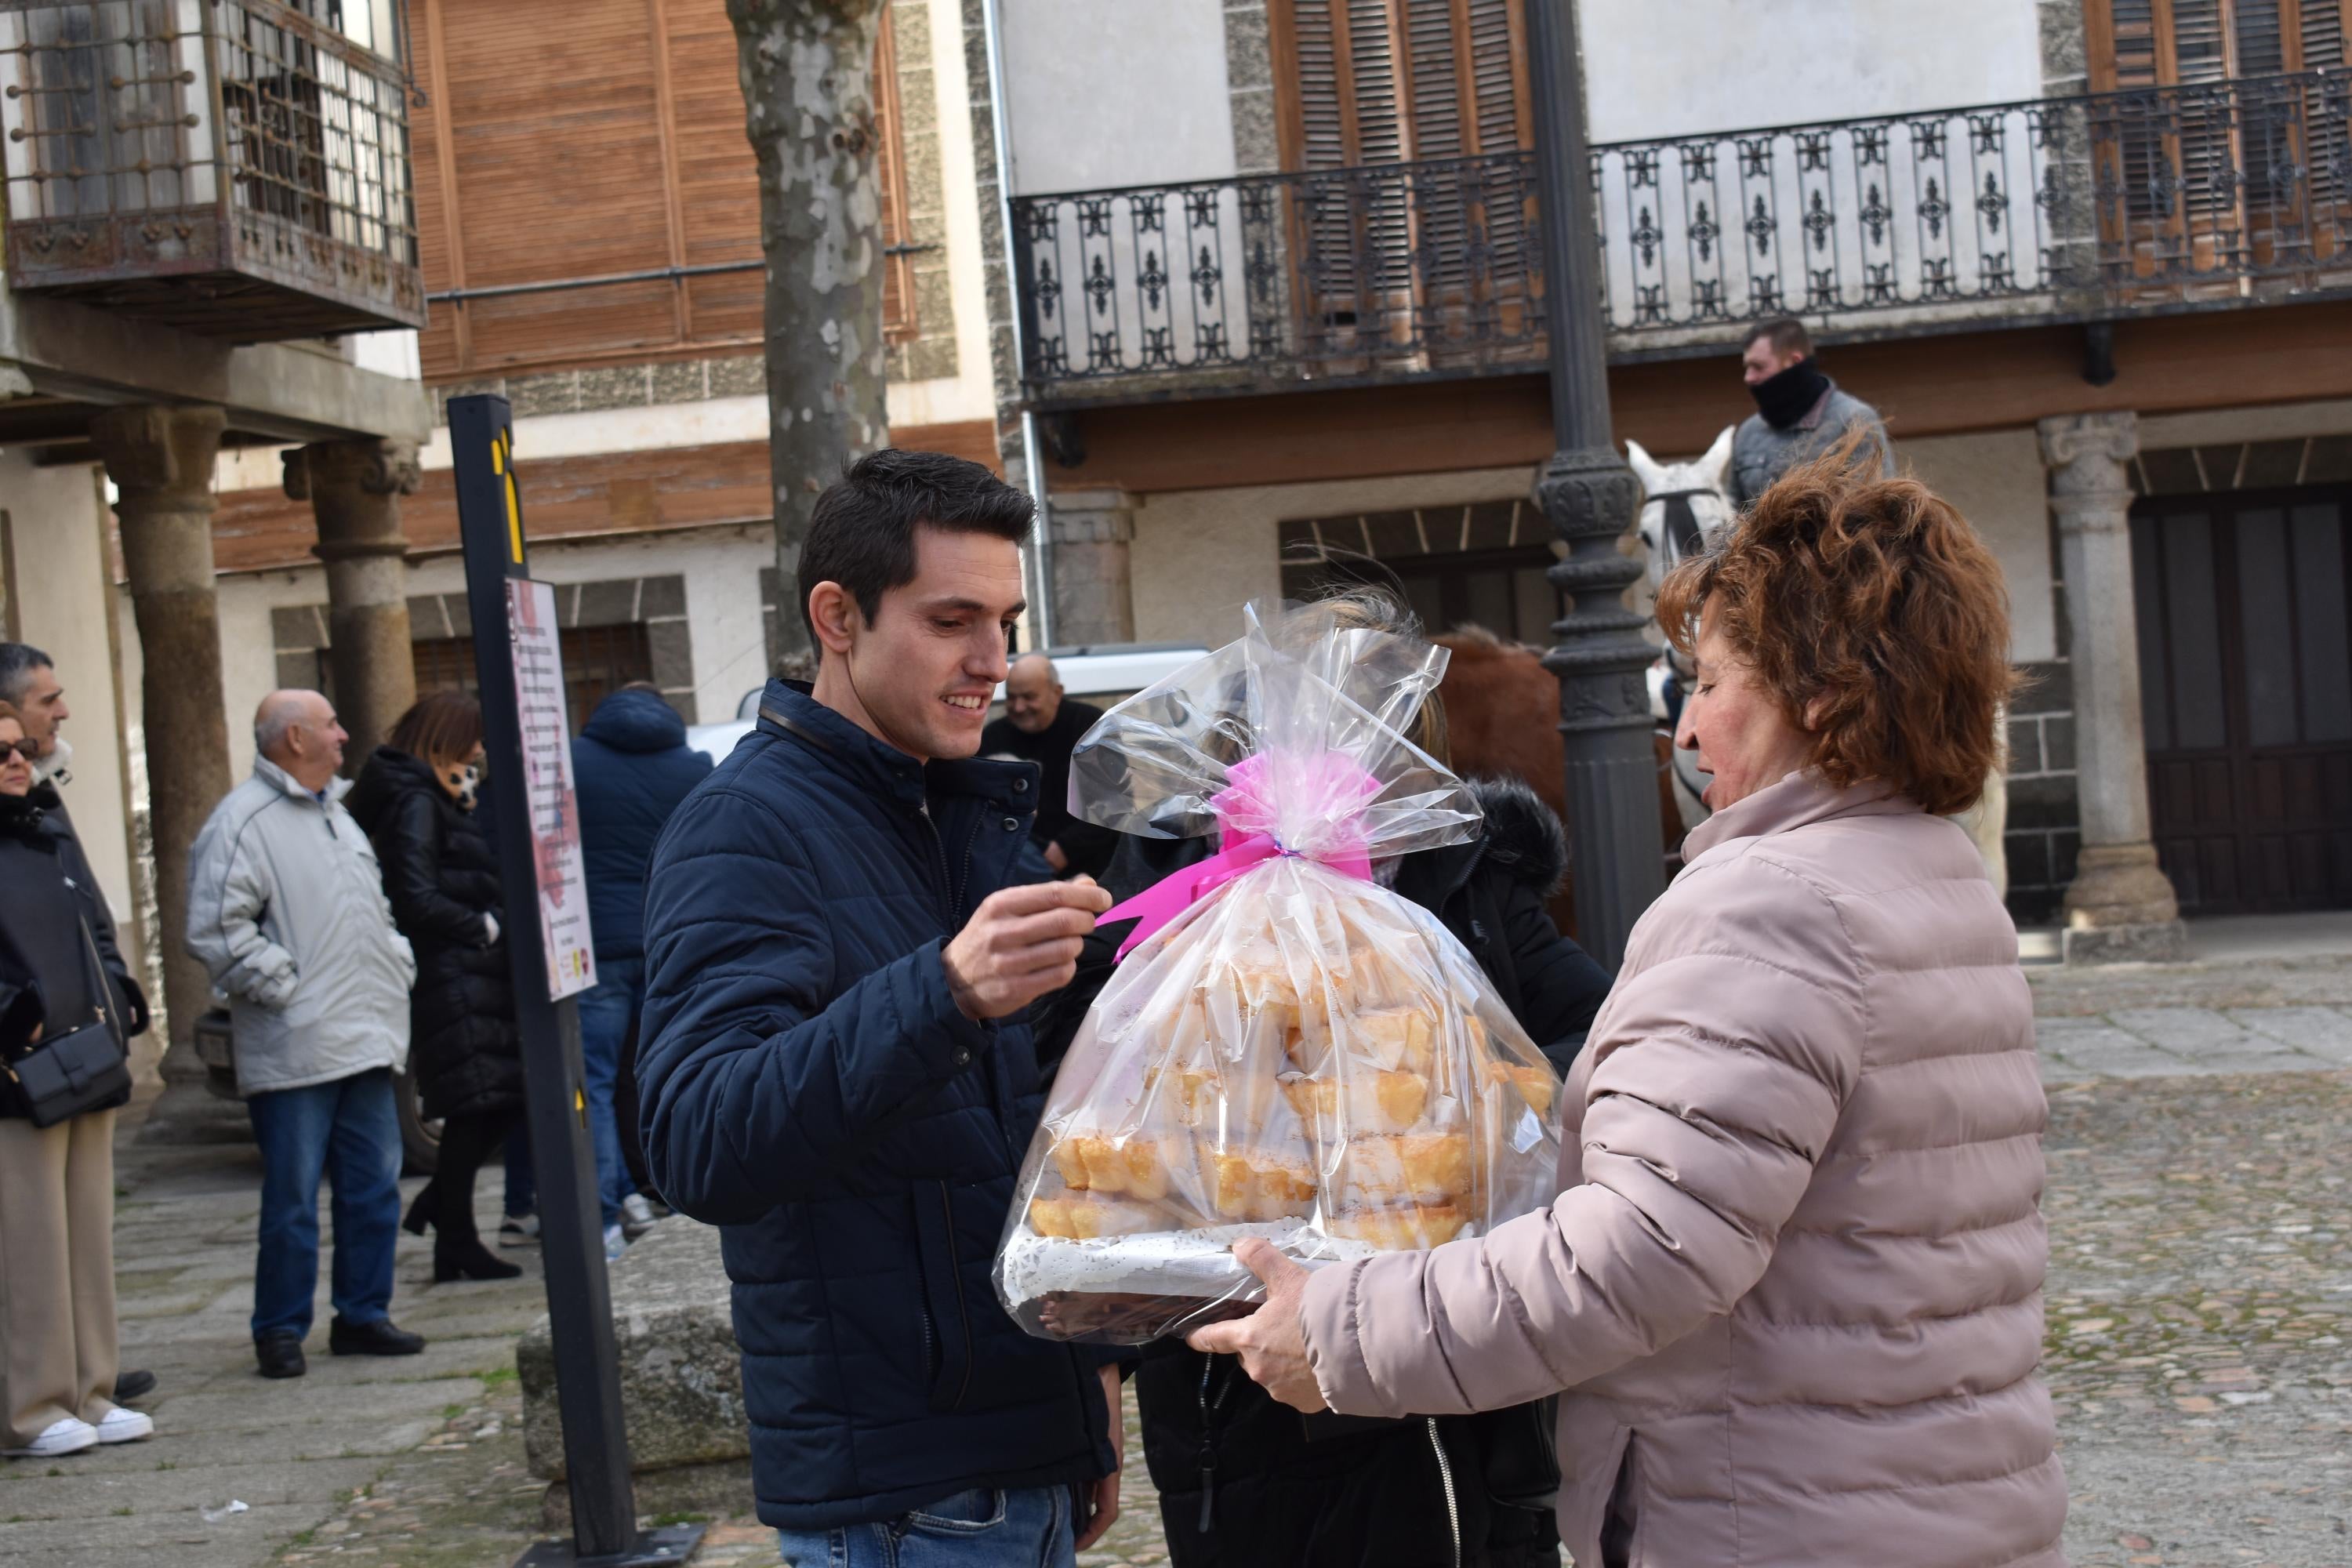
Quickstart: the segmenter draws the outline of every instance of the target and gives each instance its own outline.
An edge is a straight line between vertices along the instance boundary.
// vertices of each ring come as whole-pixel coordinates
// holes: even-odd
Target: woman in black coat
[[[436,1173],[414,1203],[404,1224],[414,1233],[435,1227],[435,1280],[510,1278],[521,1271],[482,1247],[474,1215],[474,1180],[486,1156],[501,1147],[521,1112],[523,1080],[497,868],[487,840],[471,814],[482,757],[481,715],[477,700],[455,690],[431,693],[412,707],[369,760],[344,805],[373,842],[395,921],[415,950],[418,975],[411,994],[410,1071],[420,1089],[424,1115],[443,1121]]]
[[[1557,1568],[1559,1555],[1552,1503],[1558,1482],[1549,1402],[1471,1416],[1395,1420],[1299,1413],[1274,1401],[1228,1356],[1202,1354],[1170,1339],[1146,1348],[1134,1376],[1147,1464],[1160,1497],[1164,1531],[1175,1568],[1346,1568],[1459,1563],[1466,1568]],[[1545,905],[1567,868],[1565,832],[1552,811],[1517,782],[1474,781],[1470,786],[1485,815],[1485,835],[1475,842],[1405,855],[1395,863],[1392,890],[1434,914],[1474,957],[1530,1038],[1563,1076],[1612,984],[1605,971],[1553,927]],[[1051,1073],[1115,965],[1114,952],[1130,926],[1119,921],[1087,937],[1074,981],[1045,1006],[1037,1040],[1041,1070]],[[1209,853],[1211,841],[1125,838],[1103,882],[1121,900]],[[1444,715],[1433,698],[1412,739],[1443,760]],[[1361,592],[1365,625],[1410,632],[1410,617]]]
[[[115,1111],[128,1098],[129,1076],[100,1103],[47,1127],[33,1126],[29,1105],[11,1076],[0,1072],[0,1454],[40,1459],[152,1435],[152,1418],[115,1404],[118,1345],[111,1237],[114,1197],[112,1148]],[[0,1064],[12,1064],[42,1044],[94,1025],[108,1057],[147,1026],[146,1004],[119,952],[111,920],[79,844],[54,813],[55,793],[34,781],[22,719],[15,707],[0,702]]]

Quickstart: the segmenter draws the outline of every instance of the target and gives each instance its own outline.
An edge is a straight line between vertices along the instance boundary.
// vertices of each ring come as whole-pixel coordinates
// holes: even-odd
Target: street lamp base
[[[573,1539],[536,1542],[517,1560],[514,1568],[672,1568],[688,1562],[701,1542],[705,1527],[700,1524],[677,1524],[640,1531],[630,1544],[616,1553],[579,1555]]]

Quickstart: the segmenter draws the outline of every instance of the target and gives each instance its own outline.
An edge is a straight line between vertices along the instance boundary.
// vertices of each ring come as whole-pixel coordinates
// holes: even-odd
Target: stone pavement
[[[2047,1210],[2053,1236],[2048,1368],[2070,1475],[2069,1552],[2077,1567],[2341,1568],[2352,1563],[2352,1166],[2343,1142],[2352,1106],[2352,962],[2251,959],[2176,968],[2032,973],[2053,1110]],[[0,1463],[0,1561],[95,1568],[140,1553],[171,1568],[356,1561],[401,1568],[504,1568],[539,1534],[541,1486],[525,1470],[512,1342],[544,1307],[534,1252],[509,1253],[529,1270],[514,1283],[431,1286],[427,1244],[403,1237],[394,1317],[434,1341],[413,1361],[343,1360],[324,1353],[324,1301],[306,1380],[269,1384],[253,1374],[246,1331],[258,1167],[250,1149],[147,1149],[124,1138],[117,1241],[127,1363],[160,1373],[154,1440],[42,1464]],[[1152,1498],[1131,1430],[1125,1516],[1087,1568],[1165,1563]],[[773,1542],[747,1511],[713,1520],[700,1563],[779,1568]],[[484,1217],[495,1215],[496,1172],[479,1184]],[[211,1517],[234,1499],[246,1511]]]

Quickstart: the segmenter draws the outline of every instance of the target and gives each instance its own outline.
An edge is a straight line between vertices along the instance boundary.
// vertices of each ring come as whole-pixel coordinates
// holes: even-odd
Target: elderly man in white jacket
[[[252,1333],[262,1376],[301,1376],[319,1266],[318,1191],[322,1173],[331,1180],[334,1236],[330,1348],[334,1354],[413,1355],[425,1342],[390,1322],[401,1148],[392,1079],[407,1059],[413,952],[395,927],[371,843],[339,803],[349,784],[336,776],[347,736],[320,693],[283,689],[266,698],[257,714],[255,771],[217,805],[193,847],[186,945],[230,999],[238,1082],[265,1159]]]

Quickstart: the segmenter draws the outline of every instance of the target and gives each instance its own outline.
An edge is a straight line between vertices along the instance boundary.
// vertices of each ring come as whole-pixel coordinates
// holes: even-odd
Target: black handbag
[[[95,1018],[89,1024],[42,1040],[1,1068],[16,1087],[26,1113],[36,1128],[50,1128],[127,1094],[131,1086],[127,1043],[110,1004],[112,994],[86,923],[80,925],[85,962],[97,1002]]]

